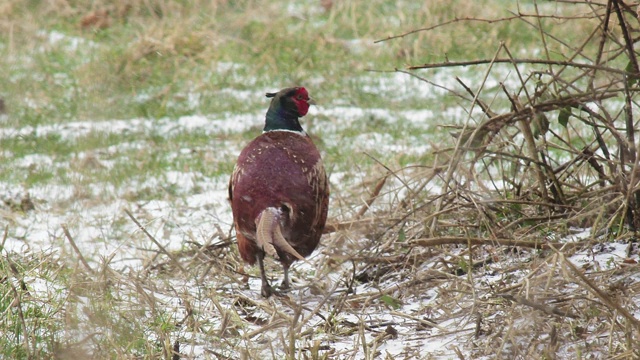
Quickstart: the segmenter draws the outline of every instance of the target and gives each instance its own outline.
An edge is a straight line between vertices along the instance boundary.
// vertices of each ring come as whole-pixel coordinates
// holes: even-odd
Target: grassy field
[[[608,10],[612,20],[603,41],[598,37],[607,11],[606,3],[516,3],[508,1],[255,1],[101,0],[97,1],[23,1],[0,3],[0,291],[0,358],[221,359],[629,359],[640,357],[640,281],[634,216],[638,185],[633,133],[638,121],[624,114],[639,112],[634,98],[637,87],[631,56],[625,57],[625,32],[613,8]],[[268,101],[263,94],[294,85],[305,86],[318,103],[302,121],[321,150],[331,181],[330,225],[319,249],[307,261],[292,267],[294,290],[286,297],[260,299],[258,269],[243,265],[236,248],[226,186],[241,147],[261,131]],[[454,62],[495,59],[511,60],[490,65],[450,66]],[[631,10],[622,7],[632,35],[638,29]],[[269,262],[269,275],[277,284],[282,274],[278,264]],[[546,132],[534,123],[542,112],[550,122]],[[595,69],[568,65],[563,62],[594,64]],[[515,59],[544,59],[515,66]],[[434,63],[433,69],[405,69]]]

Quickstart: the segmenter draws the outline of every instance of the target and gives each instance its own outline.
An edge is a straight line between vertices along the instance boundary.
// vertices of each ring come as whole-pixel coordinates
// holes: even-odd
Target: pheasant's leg
[[[272,293],[272,290],[265,273],[264,266],[263,262],[265,254],[264,252],[260,251],[258,254],[257,258],[259,266],[260,273],[262,285],[261,288],[261,295],[266,298],[270,297]]]
[[[284,278],[282,283],[279,287],[283,290],[287,290],[290,288],[289,277],[289,265],[287,265],[283,264],[284,276]]]

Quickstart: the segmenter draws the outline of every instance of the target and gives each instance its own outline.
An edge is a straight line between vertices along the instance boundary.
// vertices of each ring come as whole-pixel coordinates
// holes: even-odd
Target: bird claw
[[[261,295],[266,298],[268,298],[275,292],[269,284],[264,284],[263,282],[261,290]]]
[[[261,289],[261,294],[264,298],[268,298],[272,296],[282,297],[286,297],[288,292],[290,292],[291,289],[288,287],[283,287],[282,285],[278,286],[277,290],[267,284],[268,285],[263,285]]]

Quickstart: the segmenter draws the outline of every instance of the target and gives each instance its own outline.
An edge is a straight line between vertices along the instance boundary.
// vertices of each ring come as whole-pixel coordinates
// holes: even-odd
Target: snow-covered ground
[[[51,179],[26,186],[20,181],[0,182],[0,229],[6,229],[1,254],[7,259],[23,257],[56,263],[75,275],[57,275],[50,265],[30,267],[22,273],[32,300],[62,324],[63,334],[56,334],[68,346],[78,346],[92,354],[100,340],[126,336],[117,326],[120,317],[143,328],[144,341],[155,347],[172,347],[176,341],[185,359],[274,358],[385,359],[539,359],[545,352],[558,358],[606,359],[627,350],[627,343],[640,340],[625,338],[624,326],[633,327],[635,323],[610,306],[567,263],[571,263],[632,316],[640,320],[640,281],[637,250],[629,243],[613,242],[587,229],[570,229],[560,243],[590,242],[583,249],[559,252],[515,249],[490,244],[473,248],[472,261],[487,261],[472,272],[458,272],[470,257],[466,246],[447,245],[429,248],[403,243],[405,235],[396,228],[380,237],[381,228],[410,212],[398,214],[396,206],[406,195],[412,173],[392,177],[359,226],[345,227],[324,236],[321,245],[309,259],[292,267],[294,289],[285,295],[262,299],[256,268],[243,267],[232,242],[231,213],[227,198],[228,173],[212,176],[187,168],[109,181],[86,181],[85,171],[110,172],[119,164],[137,161],[129,155],[148,148],[148,141],[127,141],[62,157],[34,149],[32,153],[17,155],[10,149],[0,149],[4,168],[24,173],[43,168],[55,175]],[[168,142],[180,134],[206,134],[212,141],[198,148],[183,143],[161,156],[171,162],[201,160],[210,164],[232,164],[243,145],[240,134],[261,127],[263,111],[234,114],[191,115],[177,118],[80,121],[34,126],[0,126],[0,139],[55,137],[75,144],[93,135],[133,138],[151,135]],[[444,123],[462,125],[470,118],[461,107],[433,110],[361,108],[338,102],[312,108],[302,125],[321,139],[326,148],[340,148],[351,154],[378,153],[421,156],[427,154],[434,146],[425,136]],[[332,191],[331,224],[347,223],[367,199],[373,183],[387,172],[379,166],[333,169],[329,163]],[[447,94],[405,74],[369,74],[361,91],[427,101]],[[369,119],[407,130],[401,139],[365,126],[354,130],[354,124],[366,124]],[[419,190],[435,198],[442,189],[437,178]],[[431,81],[455,86],[453,73],[437,72]],[[269,276],[277,283],[282,274],[279,264],[268,261]],[[507,72],[497,78],[509,86],[516,79]],[[247,98],[262,91],[234,91],[232,95]],[[217,71],[232,71],[238,64],[219,64]],[[424,227],[416,213],[407,226]],[[86,45],[78,38],[67,42],[72,49]],[[149,232],[153,239],[141,231],[127,211]],[[55,31],[49,36],[52,43],[63,41]],[[197,108],[198,95],[186,94]],[[78,277],[88,284],[77,285]]]
[[[476,270],[472,276],[453,276],[442,264],[454,264],[464,258],[465,247],[430,250],[417,249],[410,253],[421,260],[413,263],[366,263],[377,256],[367,251],[381,246],[364,231],[340,231],[324,236],[322,246],[305,262],[293,266],[294,290],[285,296],[264,299],[259,296],[260,281],[254,268],[243,269],[254,276],[247,279],[237,270],[238,260],[232,245],[225,246],[232,222],[227,196],[228,174],[212,178],[190,171],[171,171],[141,180],[128,180],[118,187],[108,183],[89,183],[79,196],[78,184],[55,181],[22,189],[11,183],[0,183],[0,192],[3,196],[2,221],[8,232],[2,251],[9,256],[43,254],[77,265],[80,253],[92,269],[107,268],[116,275],[114,291],[122,306],[138,310],[147,323],[160,314],[177,326],[170,339],[180,343],[180,352],[187,357],[202,359],[249,354],[254,358],[284,358],[293,335],[296,352],[309,355],[315,353],[338,359],[368,359],[377,358],[410,359],[493,358],[490,346],[501,345],[495,352],[524,359],[512,341],[524,341],[520,328],[539,327],[541,318],[562,319],[500,299],[499,292],[512,286],[530,289],[519,296],[544,302],[571,294],[571,289],[588,296],[559,257],[538,257],[535,252],[523,251],[516,255],[492,254],[498,260]],[[30,128],[1,128],[1,137],[53,134],[72,141],[92,132],[124,133],[152,131],[168,138],[176,131],[205,132],[209,134],[249,131],[259,114],[244,114],[221,117],[193,116],[170,120],[135,119],[103,122],[79,122]],[[566,259],[579,268],[611,275],[607,283],[637,288],[638,274],[620,273],[629,261],[626,243],[603,243],[575,253]],[[310,117],[321,114],[330,119],[340,115],[344,121],[313,125],[329,134],[339,134],[350,120],[374,115],[395,122],[413,121],[428,127],[431,112],[390,113],[384,109],[340,108],[313,110]],[[107,171],[120,153],[146,145],[125,142],[121,146],[79,154],[67,161],[61,161],[53,154],[34,153],[17,159],[6,153],[4,158],[18,168],[71,166],[69,162],[91,157]],[[399,152],[428,152],[429,145],[398,144],[383,134],[362,133],[349,146]],[[36,298],[49,299],[71,296],[63,282],[43,278],[35,268],[25,279]],[[534,312],[510,326],[519,330],[505,333],[515,337],[500,343],[493,332],[516,311]],[[182,274],[161,250],[124,213],[128,209],[166,250],[177,256],[186,272]],[[130,201],[126,194],[167,187],[177,189],[172,196]],[[67,334],[79,340],[94,332],[108,331],[105,326],[90,322],[90,318]],[[399,181],[389,181],[387,197],[383,196],[369,212],[385,211],[402,185]],[[82,319],[97,300],[90,294],[74,297],[75,315]],[[216,157],[233,159],[243,144],[211,144]],[[562,358],[570,358],[583,347],[578,341],[560,345],[556,352]],[[334,172],[330,179],[336,196],[344,196],[345,172]],[[355,281],[357,273],[372,273],[384,267],[392,267],[370,281]],[[186,145],[170,157],[202,156],[202,152],[194,152]],[[595,337],[584,336],[595,345],[604,341],[597,324],[592,324]],[[15,210],[27,195],[35,208],[25,212]],[[590,237],[589,229],[577,230],[567,243]],[[564,287],[556,293],[539,284],[543,276],[550,283]],[[139,298],[141,289],[153,299],[155,311]],[[282,276],[278,264],[268,264],[273,280]],[[165,341],[150,327],[147,340],[158,343]],[[346,221],[337,209],[332,209],[333,221]],[[74,250],[62,227],[66,225],[78,250]],[[575,298],[568,310],[586,307]],[[198,250],[208,255],[207,261],[196,261]],[[636,317],[640,316],[637,299],[630,310]],[[221,245],[219,252],[202,250],[207,246]],[[608,341],[615,345],[620,339],[610,332]],[[202,273],[208,261],[216,270]],[[143,279],[138,276],[152,272],[159,275]],[[606,358],[604,354],[593,353],[591,358]],[[352,181],[364,177],[351,174]],[[538,261],[537,268],[526,265]],[[328,136],[325,142],[335,141]]]

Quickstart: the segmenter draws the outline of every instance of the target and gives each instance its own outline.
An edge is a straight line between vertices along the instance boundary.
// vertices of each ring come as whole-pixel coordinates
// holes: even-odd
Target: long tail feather
[[[274,233],[274,245],[286,252],[290,254],[300,260],[305,261],[304,257],[299,254],[289,243],[284,237],[281,231],[280,225],[277,223]]]
[[[279,221],[279,215],[277,209],[269,208],[262,211],[257,225],[256,238],[257,245],[263,249],[265,253],[277,259],[278,259],[276,248],[293,256],[299,260],[305,260],[289,243],[283,236]]]
[[[265,209],[261,214],[257,225],[256,234],[256,242],[259,248],[261,248],[270,256],[277,259],[278,257],[276,250],[273,244],[273,228],[274,222],[277,222],[276,214],[268,209]]]

